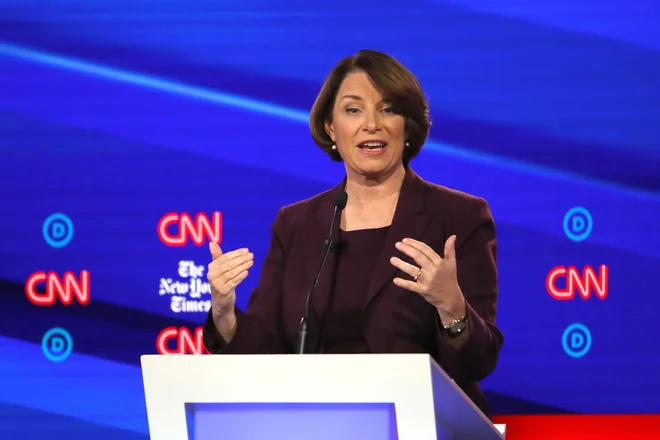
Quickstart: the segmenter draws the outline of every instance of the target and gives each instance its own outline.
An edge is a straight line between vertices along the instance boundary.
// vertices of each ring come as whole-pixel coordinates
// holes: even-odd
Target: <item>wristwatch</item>
[[[467,313],[459,318],[454,320],[448,325],[442,324],[444,329],[446,330],[449,337],[456,337],[462,333],[467,327]]]

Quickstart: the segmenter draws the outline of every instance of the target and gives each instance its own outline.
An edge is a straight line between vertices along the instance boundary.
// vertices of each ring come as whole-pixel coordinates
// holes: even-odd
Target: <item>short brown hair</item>
[[[406,141],[410,144],[404,148],[403,161],[406,166],[420,151],[428,136],[429,130],[431,125],[426,97],[417,78],[398,61],[385,53],[371,50],[361,50],[357,54],[344,58],[335,66],[326,79],[312,107],[310,115],[310,128],[313,140],[322,149],[335,161],[342,160],[337,150],[332,149],[333,142],[325,130],[325,123],[332,121],[332,114],[338,90],[345,77],[350,73],[361,71],[367,74],[374,85],[385,98],[392,103],[393,110],[405,118]]]

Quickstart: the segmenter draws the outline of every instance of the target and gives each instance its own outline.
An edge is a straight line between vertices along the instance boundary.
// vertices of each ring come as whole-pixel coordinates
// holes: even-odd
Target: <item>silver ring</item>
[[[420,269],[416,276],[414,278],[414,282],[417,282],[422,272],[422,270]]]

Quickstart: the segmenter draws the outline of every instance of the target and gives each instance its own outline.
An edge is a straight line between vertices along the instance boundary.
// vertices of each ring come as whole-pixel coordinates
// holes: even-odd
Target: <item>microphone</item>
[[[341,241],[337,242],[333,242],[330,248],[330,252],[340,252],[343,248],[343,244],[344,246],[345,242]]]
[[[325,241],[323,254],[319,268],[316,273],[315,277],[306,297],[304,313],[303,317],[301,318],[296,346],[296,354],[304,354],[308,331],[308,322],[310,311],[311,298],[319,279],[321,273],[329,252],[333,246],[334,240],[334,228],[337,217],[345,207],[347,203],[347,194],[344,190],[337,194],[335,199],[333,215],[330,228],[329,236]]]

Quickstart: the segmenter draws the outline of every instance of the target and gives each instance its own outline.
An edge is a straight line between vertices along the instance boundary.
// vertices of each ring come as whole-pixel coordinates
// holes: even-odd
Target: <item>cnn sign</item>
[[[222,239],[222,213],[215,211],[210,216],[204,213],[197,213],[194,218],[189,213],[178,213],[172,212],[166,214],[159,220],[157,230],[159,238],[164,244],[170,247],[182,247],[187,245],[191,241],[197,246],[201,246],[208,242],[212,241],[220,244]]]
[[[171,326],[162,330],[157,337],[156,346],[159,354],[208,354],[203,341],[203,327],[197,327],[192,333],[188,328],[184,327],[179,328]]]
[[[58,298],[61,303],[65,305],[71,305],[75,298],[80,305],[87,305],[90,300],[90,272],[84,270],[77,275],[69,271],[65,272],[62,276],[52,271],[48,272],[42,271],[36,272],[30,275],[27,280],[25,286],[25,290],[27,297],[33,304],[41,306],[49,306],[54,305]],[[37,292],[37,286],[44,286],[44,292]]]
[[[571,300],[578,296],[586,300],[590,298],[593,292],[597,298],[603,300],[607,298],[609,289],[609,267],[601,264],[597,270],[590,266],[585,266],[582,271],[574,266],[558,266],[552,269],[548,274],[546,278],[546,288],[550,296],[556,300]]]

